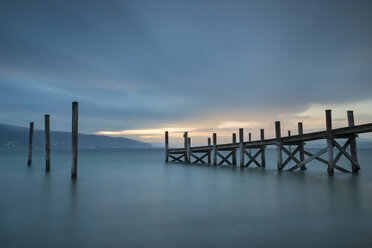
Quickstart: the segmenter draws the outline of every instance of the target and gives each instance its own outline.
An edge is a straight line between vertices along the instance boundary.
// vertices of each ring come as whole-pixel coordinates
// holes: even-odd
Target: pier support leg
[[[45,168],[46,172],[49,172],[50,170],[50,117],[47,113],[45,116]]]
[[[77,179],[77,170],[78,150],[78,102],[73,102],[72,105],[72,160],[71,173],[71,177],[73,180]]]
[[[191,138],[188,138],[187,141],[187,163],[190,164],[191,162]]]
[[[188,137],[188,132],[184,132],[184,148],[187,149]],[[188,163],[187,158],[188,158],[187,153],[186,151],[184,154],[184,157],[185,163]]]
[[[349,138],[350,142],[350,150],[351,156],[354,161],[358,163],[357,148],[356,139],[356,135],[353,135],[353,136]],[[349,127],[353,127],[355,125],[353,111],[347,111],[348,121],[348,125]],[[353,164],[351,164],[353,173],[358,173],[359,169]]]
[[[239,131],[239,142],[240,158],[240,168],[244,168],[245,165],[244,160],[244,154],[245,150],[244,143],[243,139],[244,141],[243,132],[243,128],[240,128]]]
[[[208,164],[211,164],[211,151],[208,151]],[[208,138],[208,146],[211,146],[211,140],[212,139]]]
[[[282,152],[281,145],[282,147],[281,140],[281,132],[280,121],[276,121],[275,124],[276,139],[277,155],[277,166],[278,170],[281,170],[282,168]]]
[[[264,167],[265,167],[266,163],[265,158],[265,147],[264,145],[261,149],[261,166]],[[264,129],[260,129],[260,134],[262,142],[265,139],[264,134]]]
[[[332,123],[331,110],[326,110],[326,130],[327,142],[328,160],[328,167],[327,171],[329,175],[333,175],[334,173],[334,168],[335,166],[333,154],[333,145],[332,141],[333,137],[332,130]]]
[[[236,166],[237,164],[236,152],[235,147],[232,155],[232,162],[233,166]],[[236,143],[236,133],[233,133],[232,136],[232,141],[235,145]]]
[[[213,133],[213,165],[216,166],[217,164],[217,148],[216,146],[217,142],[217,138],[216,133]]]
[[[168,131],[165,131],[165,162],[168,163],[169,161],[169,136]]]
[[[300,160],[301,162],[305,160],[304,147],[304,143],[302,142],[299,146],[299,152]],[[300,122],[298,124],[298,133],[299,135],[303,135],[303,124],[304,123]],[[305,164],[300,167],[302,171],[307,169],[305,165]]]
[[[32,162],[32,150],[33,136],[34,122],[30,122],[29,137],[28,154],[28,160],[27,165],[30,166]]]

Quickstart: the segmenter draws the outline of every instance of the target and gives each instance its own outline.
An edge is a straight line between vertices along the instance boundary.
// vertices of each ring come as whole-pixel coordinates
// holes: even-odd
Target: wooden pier
[[[372,123],[360,125],[355,125],[354,120],[353,111],[347,111],[348,123],[348,127],[333,129],[332,125],[331,110],[326,110],[326,130],[317,132],[307,133],[303,133],[303,124],[298,122],[298,135],[293,135],[289,132],[287,137],[281,137],[281,128],[279,120],[275,122],[275,138],[271,139],[265,139],[264,133],[264,129],[260,129],[260,140],[252,141],[249,133],[249,141],[244,141],[243,127],[239,129],[239,143],[236,142],[236,133],[232,134],[232,143],[222,144],[217,144],[217,134],[213,132],[213,144],[208,137],[208,145],[191,147],[191,140],[188,136],[187,132],[184,133],[184,148],[169,149],[169,138],[168,131],[165,132],[165,162],[184,162],[190,164],[211,164],[215,166],[220,165],[226,165],[237,166],[236,154],[239,149],[239,166],[242,168],[247,167],[253,164],[259,167],[266,167],[265,154],[265,150],[267,146],[275,146],[277,153],[277,170],[283,170],[292,160],[296,164],[288,169],[288,171],[293,171],[297,169],[305,170],[312,160],[316,160],[326,165],[328,174],[332,175],[335,169],[347,173],[358,173],[360,166],[358,162],[356,138],[358,134],[372,132]],[[305,150],[305,142],[325,139],[327,143],[325,147],[314,153]],[[351,170],[344,168],[337,164],[342,156],[346,157],[350,162]],[[320,156],[327,153],[329,159],[324,159]],[[344,144],[339,143],[341,139],[344,140]],[[337,151],[336,157],[333,151]],[[225,153],[220,153],[225,150]]]

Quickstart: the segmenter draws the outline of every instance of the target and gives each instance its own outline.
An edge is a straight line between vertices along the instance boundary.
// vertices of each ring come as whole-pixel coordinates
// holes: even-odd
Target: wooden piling
[[[216,166],[217,164],[217,145],[216,147],[217,143],[217,134],[215,133],[213,133],[213,165]]]
[[[191,161],[191,138],[187,138],[187,163],[189,163],[190,165]]]
[[[184,132],[184,148],[187,149],[188,136],[188,132]],[[185,163],[188,163],[187,158],[188,158],[187,154],[187,150],[184,154],[184,157]]]
[[[49,172],[50,170],[50,117],[47,113],[45,116],[45,168],[46,172]]]
[[[169,136],[168,131],[165,131],[165,162],[168,163],[169,161]]]
[[[357,149],[356,138],[357,136],[354,134],[349,138],[350,142],[350,151],[351,157],[354,161],[358,163]],[[348,126],[350,127],[354,127],[355,125],[353,111],[347,111],[348,122]],[[358,173],[358,169],[359,170],[352,162],[351,164],[353,173]]]
[[[289,129],[288,131],[288,137],[292,136],[291,135],[291,131]],[[289,147],[289,152],[292,152],[292,148],[290,144],[288,147]]]
[[[281,140],[281,134],[280,121],[276,121],[275,124],[276,139],[277,155],[277,166],[278,170],[281,170],[282,168],[282,152],[281,145],[282,147]]]
[[[71,178],[73,179],[77,179],[77,169],[78,149],[78,102],[73,102],[72,105],[72,159],[71,174]]]
[[[328,161],[328,167],[327,171],[329,175],[333,175],[334,173],[334,168],[335,166],[333,154],[333,146],[332,139],[333,141],[332,127],[332,123],[331,110],[326,110],[326,133],[327,143]]]
[[[244,145],[243,128],[240,128],[239,131],[239,142],[240,158],[240,167],[243,168],[244,168],[245,164],[244,163],[244,155],[245,149]]]
[[[233,166],[236,166],[237,165],[236,152],[234,149],[232,156],[232,162]],[[236,133],[233,133],[232,136],[232,143],[236,144]]]
[[[252,140],[252,136],[250,132],[249,131],[248,140],[250,143]],[[251,153],[251,149],[249,147],[248,151],[250,155]]]
[[[304,147],[304,142],[301,142],[299,145],[299,152],[300,160],[301,162],[305,160]],[[302,122],[298,122],[298,133],[299,135],[303,135],[303,124]],[[304,163],[300,168],[302,169],[300,170],[305,170],[307,169]]]
[[[265,146],[261,147],[261,163],[262,167],[265,167],[266,163],[265,156]],[[264,141],[265,137],[264,139],[264,129],[260,129],[260,133],[261,141]]]
[[[209,149],[208,154],[208,164],[211,164],[211,152]],[[208,138],[208,147],[212,146],[211,145],[211,138]]]
[[[27,165],[30,166],[31,166],[32,160],[32,150],[33,136],[34,122],[30,122],[29,137],[28,154],[28,160]]]

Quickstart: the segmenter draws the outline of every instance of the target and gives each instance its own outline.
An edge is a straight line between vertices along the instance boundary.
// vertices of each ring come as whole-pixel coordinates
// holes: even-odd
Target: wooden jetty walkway
[[[358,162],[356,138],[358,134],[372,132],[372,123],[360,125],[355,125],[354,120],[353,111],[347,111],[348,123],[348,127],[333,129],[332,125],[331,110],[325,110],[326,116],[326,130],[317,132],[307,133],[303,133],[303,125],[300,121],[298,124],[298,135],[291,136],[289,131],[287,137],[282,137],[280,124],[279,120],[275,122],[275,128],[276,138],[270,139],[265,139],[264,134],[264,129],[260,129],[260,140],[252,141],[249,133],[249,141],[244,141],[243,128],[239,128],[239,142],[236,141],[236,134],[232,133],[232,143],[224,144],[217,144],[217,134],[213,132],[213,143],[208,137],[208,146],[201,146],[191,147],[191,141],[186,131],[184,134],[184,148],[169,149],[169,138],[168,131],[165,132],[165,161],[168,162],[184,162],[190,164],[194,164],[198,163],[205,164],[221,165],[225,164],[235,166],[237,165],[237,153],[239,150],[239,163],[241,168],[254,164],[258,167],[265,167],[266,163],[265,158],[265,147],[271,145],[276,146],[277,156],[277,166],[278,170],[282,170],[288,165],[290,161],[294,161],[295,165],[289,168],[288,171],[293,171],[297,169],[305,170],[307,165],[314,159],[321,162],[327,166],[327,172],[332,175],[335,169],[348,173],[358,173],[360,166]],[[305,141],[326,140],[328,145],[314,154],[305,149]],[[343,155],[350,161],[351,167],[351,171],[342,167],[337,164]],[[324,159],[320,156],[327,153],[329,159]],[[339,143],[341,139],[345,140],[344,144]],[[335,157],[334,151],[338,151]],[[282,158],[285,154],[285,160]]]

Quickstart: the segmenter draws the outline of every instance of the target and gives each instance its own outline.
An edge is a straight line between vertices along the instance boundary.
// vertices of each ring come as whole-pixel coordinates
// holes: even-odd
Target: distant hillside
[[[149,148],[153,147],[150,144],[131,139],[119,137],[111,137],[100,135],[95,135],[79,134],[79,141],[78,139],[79,148]],[[22,148],[28,146],[28,140],[29,130],[28,128],[15,126],[10,125],[0,124],[0,148]],[[51,148],[71,148],[71,132],[51,131],[50,137],[51,143]],[[34,132],[33,147],[43,147],[45,143],[44,131],[35,129]]]

